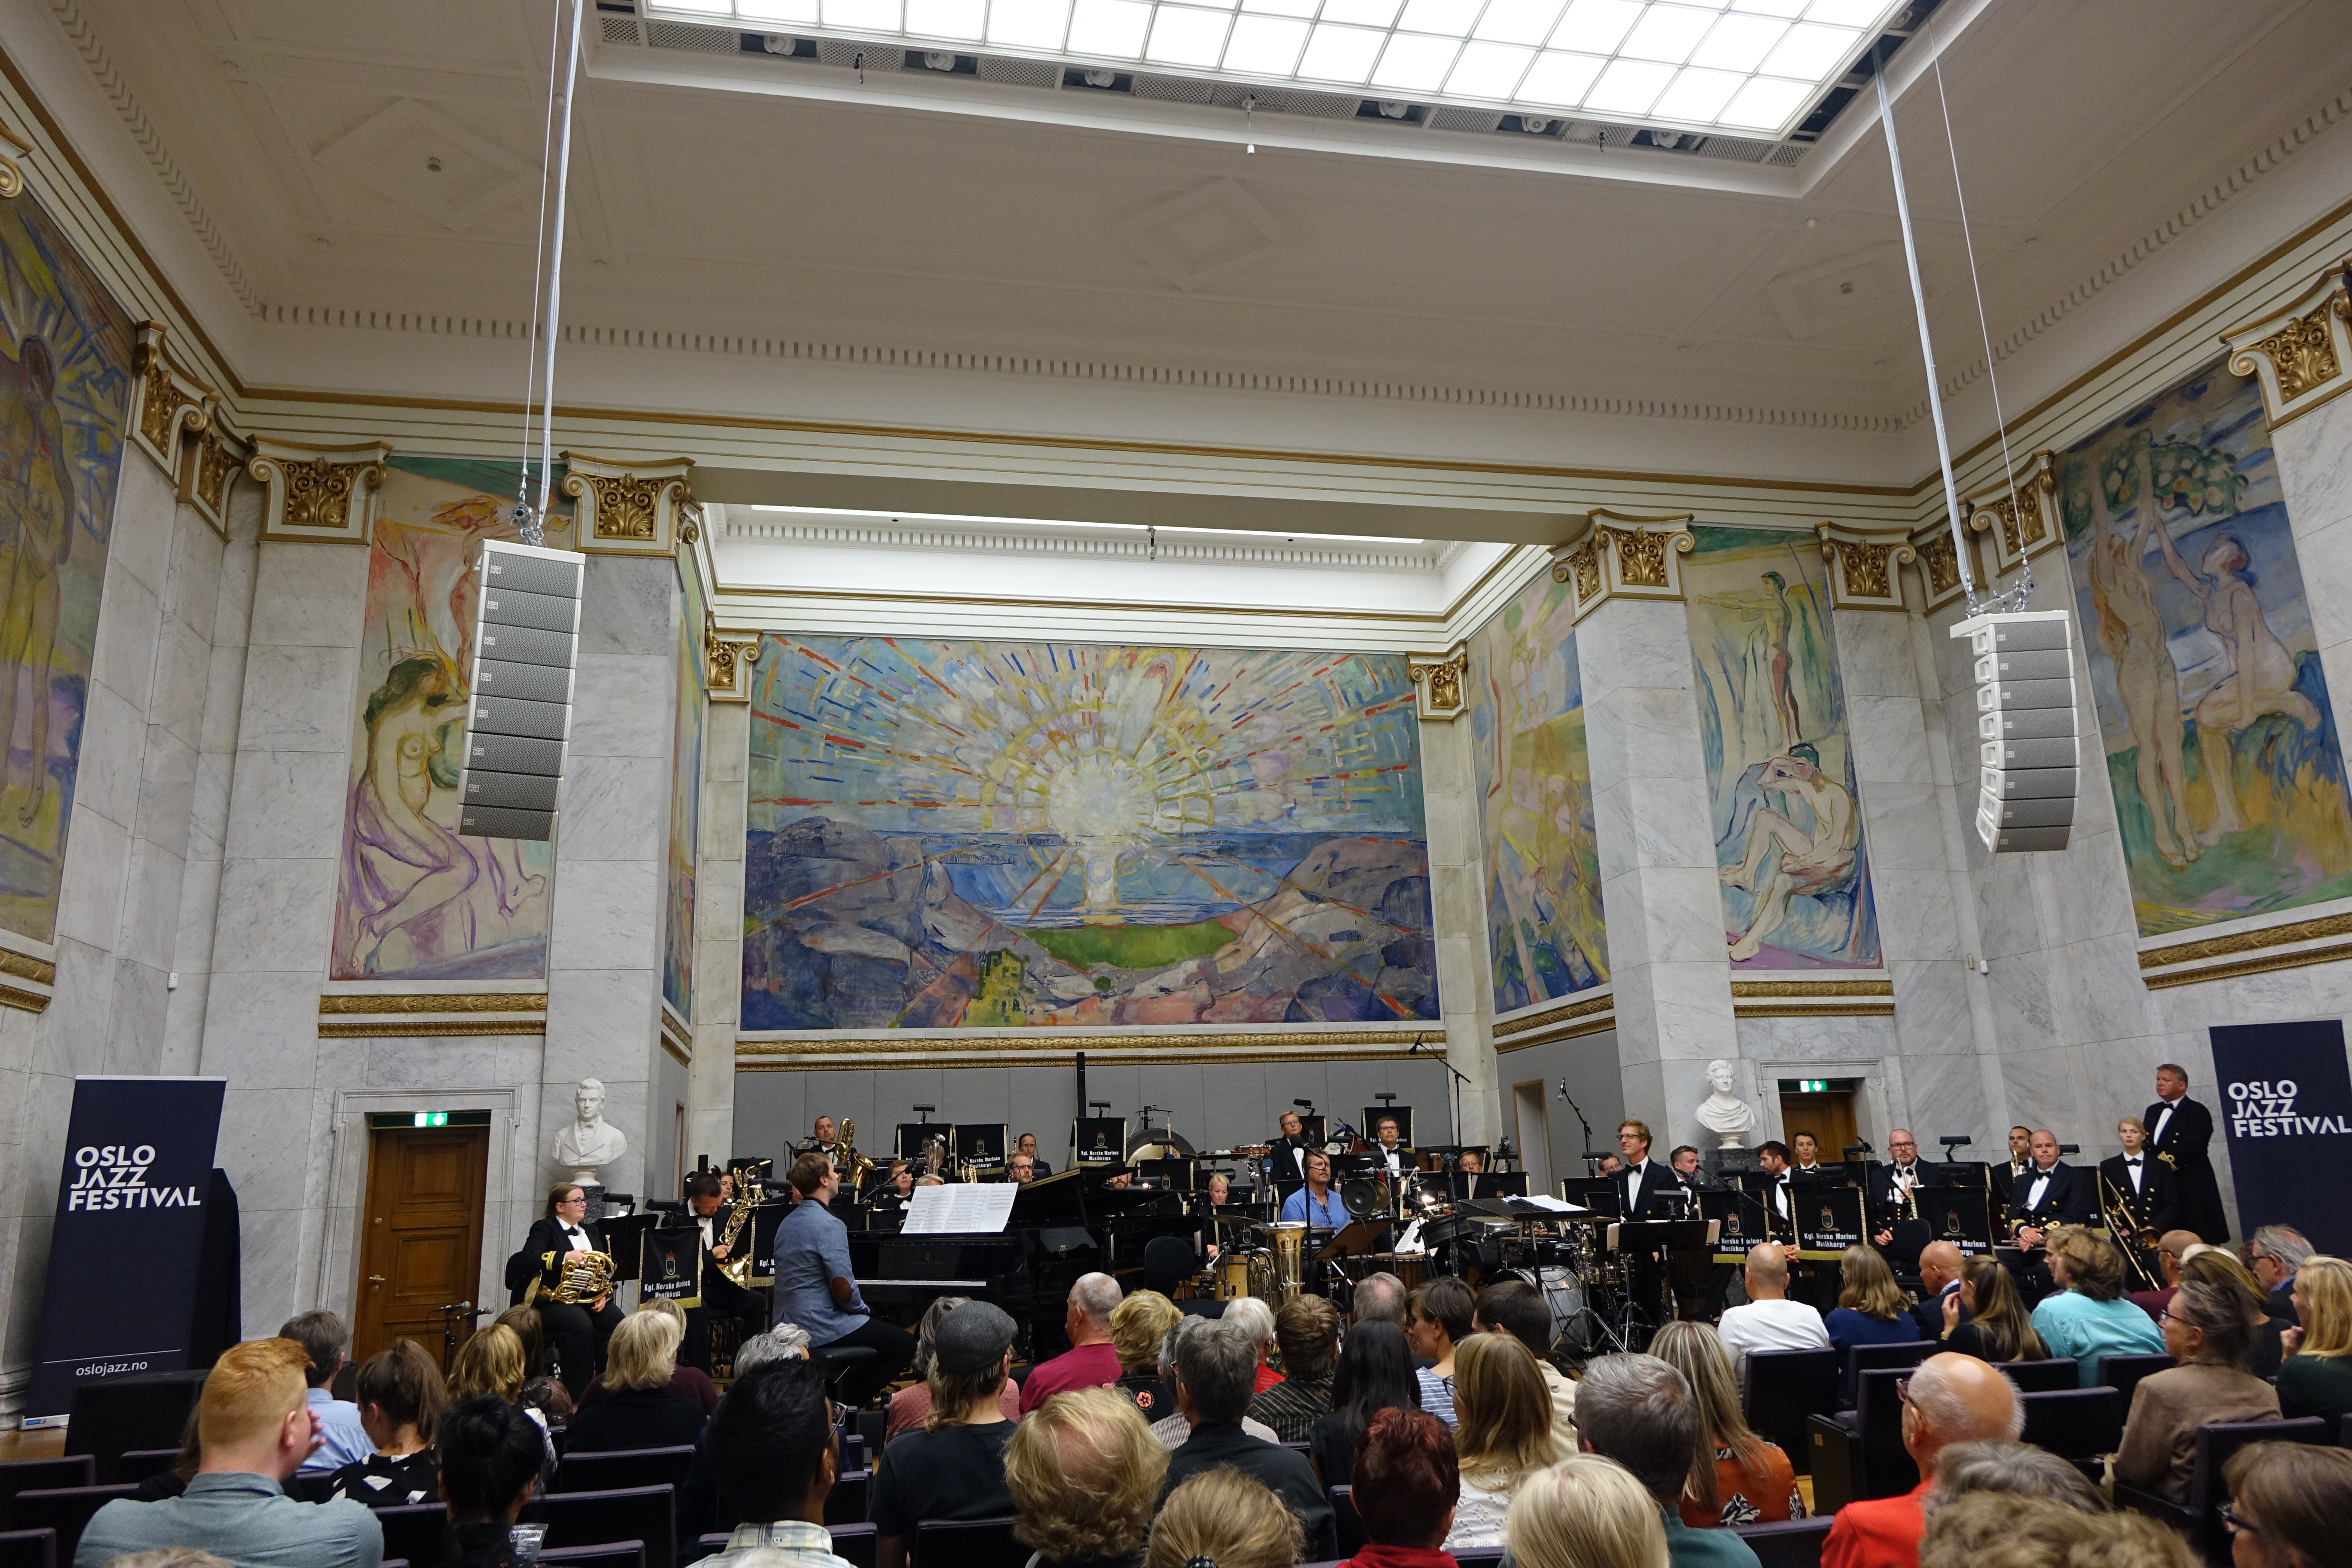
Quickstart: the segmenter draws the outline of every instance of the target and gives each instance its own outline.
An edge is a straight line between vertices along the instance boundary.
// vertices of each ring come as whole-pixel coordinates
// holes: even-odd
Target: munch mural
[[[2343,764],[2257,383],[2227,375],[2216,364],[2073,447],[2058,464],[2059,499],[2139,931],[2147,936],[2352,895],[2352,825]]]
[[[1600,984],[1608,973],[1585,729],[1570,590],[1545,572],[1480,626],[1469,640],[1466,703],[1486,887],[1486,913],[1494,1010],[1498,1016]]]
[[[1439,1014],[1416,719],[1403,658],[1392,655],[769,635],[753,676],[741,1026],[753,1030],[1318,1024],[1434,1019]]]
[[[691,972],[701,768],[704,732],[703,638],[707,602],[697,559],[691,550],[681,548],[677,558],[682,587],[672,760],[673,774],[667,858],[667,906],[662,988],[665,999],[681,1017],[691,1018]]]
[[[553,862],[553,844],[459,837],[457,795],[482,541],[519,538],[506,514],[516,492],[516,468],[510,464],[394,456],[387,466],[371,550],[342,858],[331,956],[333,979],[536,978],[544,973]],[[568,547],[569,515],[549,520],[546,543]]]
[[[1787,531],[1699,527],[1683,569],[1729,957],[1735,971],[1877,967],[1881,952],[1846,717],[1836,662],[1822,559],[1813,537]]]
[[[131,375],[132,325],[28,193],[0,204],[0,926],[34,941],[52,942],[123,441]]]

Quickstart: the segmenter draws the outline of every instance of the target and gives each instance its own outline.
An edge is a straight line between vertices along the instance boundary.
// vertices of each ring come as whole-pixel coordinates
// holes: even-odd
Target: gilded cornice
[[[706,627],[704,647],[706,663],[705,684],[709,699],[714,701],[748,702],[761,642],[758,635],[724,632],[713,626]]]
[[[1552,580],[1571,586],[1578,620],[1611,598],[1630,598],[1681,602],[1684,597],[1679,558],[1695,548],[1691,513],[1633,514],[1595,508],[1579,530],[1553,552]]]
[[[436,1014],[466,1014],[504,1012],[546,1012],[549,994],[542,993],[372,994],[336,994],[320,996],[318,1012],[323,1016]]]
[[[1997,574],[2008,573],[2032,557],[2059,545],[2063,537],[2055,495],[2054,466],[2051,451],[2040,450],[2016,468],[2013,483],[2007,474],[1962,498],[1969,531],[1987,533],[1993,544]]]
[[[1895,989],[1891,979],[1767,981],[1734,980],[1729,992],[1734,998],[1851,997],[1893,997]]]
[[[1468,654],[1466,642],[1441,654],[1408,654],[1407,673],[1415,689],[1416,712],[1423,721],[1451,721],[1466,710],[1465,691]]]
[[[682,539],[698,538],[698,526],[686,515],[691,502],[689,458],[639,464],[566,450],[561,455],[567,468],[561,486],[565,494],[577,499],[575,541],[581,552],[641,556],[673,556]]]
[[[1833,609],[1906,610],[1900,566],[1915,561],[1916,550],[1905,527],[1864,529],[1824,520],[1814,526],[1823,557],[1835,568],[1828,574]]]
[[[1818,998],[1780,1002],[1733,1002],[1733,1015],[1737,1018],[1892,1016],[1895,1011],[1895,1001],[1891,997],[1881,1000],[1842,1001]]]
[[[0,984],[0,1006],[37,1014],[47,1011],[52,998],[48,994],[26,991],[16,987]]]
[[[1895,1010],[1893,980],[1886,978],[1841,980],[1810,978],[1786,981],[1733,980],[1730,987],[1735,1017],[1781,1017],[1891,1016]]]
[[[1613,993],[1606,992],[1597,996],[1571,997],[1540,1009],[1523,1012],[1507,1019],[1496,1020],[1492,1026],[1492,1034],[1498,1039],[1549,1027],[1553,1025],[1612,1010],[1614,1003]]]
[[[56,978],[56,964],[52,962],[6,949],[0,949],[0,973],[47,985],[53,985]]]
[[[1613,999],[1605,999],[1600,1011],[1570,1018],[1559,1018],[1540,1028],[1495,1039],[1494,1049],[1498,1056],[1604,1032],[1615,1028],[1618,1021],[1613,1006]]]
[[[2221,340],[2231,352],[2227,367],[2237,375],[2255,374],[2260,384],[2270,425],[2274,429],[2334,399],[2352,386],[2352,295],[2347,295],[2347,272],[2352,272],[2352,258],[2333,262],[2285,309],[2224,331]]]
[[[343,1022],[320,1021],[317,1035],[323,1038],[463,1037],[544,1035],[547,1026],[543,1020],[411,1020],[389,1017],[379,1020]]]
[[[15,198],[25,189],[23,172],[16,159],[5,155],[0,155],[0,199]],[[34,144],[4,124],[0,124],[0,142],[5,142],[19,158],[32,152]]]
[[[1947,519],[1940,518],[1933,523],[1912,531],[1909,535],[1925,593],[1924,608],[1930,613],[1961,597],[1965,590],[1959,568],[1961,557]],[[1984,581],[1981,552],[1976,533],[1964,535],[1969,572],[1979,584]]]
[[[2352,910],[2289,923],[2146,949],[2137,955],[2145,984],[2153,990],[2352,959],[2352,942],[2339,942],[2312,948],[2294,945],[2352,935]],[[2232,959],[2233,954],[2253,955]]]
[[[182,440],[205,429],[215,395],[177,365],[166,346],[167,328],[150,321],[139,325],[133,353],[133,373],[126,426],[133,445],[176,480],[180,468],[179,452]]]
[[[256,441],[247,471],[268,487],[261,538],[277,542],[370,543],[378,491],[393,448],[383,441],[335,446],[315,446],[263,438]]]
[[[693,1044],[691,1029],[665,999],[659,1009],[658,1042],[664,1051],[681,1066],[690,1068],[692,1064]]]
[[[216,397],[205,405],[205,421],[191,441],[185,443],[179,473],[179,495],[223,540],[228,536],[228,501],[237,479],[254,453],[254,443],[234,429],[225,407]]]
[[[1246,1058],[1243,1053],[1270,1053],[1266,1059],[1352,1059],[1353,1056],[1391,1057],[1420,1041],[1423,1054],[1444,1055],[1445,1029],[1434,1026],[1420,1029],[1362,1029],[1207,1032],[1190,1031],[1142,1034],[1080,1034],[1054,1030],[1030,1031],[1018,1036],[962,1033],[923,1033],[781,1037],[738,1037],[738,1059],[806,1058],[855,1061],[861,1058],[938,1056],[965,1066],[1041,1058],[1056,1062],[1082,1050],[1092,1062],[1116,1053],[1143,1060]],[[1352,1054],[1346,1057],[1307,1055],[1336,1050]]]

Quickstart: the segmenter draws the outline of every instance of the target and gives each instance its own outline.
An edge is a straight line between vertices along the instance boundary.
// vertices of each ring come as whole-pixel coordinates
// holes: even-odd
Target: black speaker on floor
[[[584,554],[490,541],[483,546],[470,700],[459,789],[461,835],[547,841],[554,835],[570,727]]]
[[[1976,824],[1979,837],[1993,853],[2063,850],[2069,842],[2080,780],[2070,616],[2064,610],[1982,615],[1958,623],[1950,635],[1969,640],[1973,658],[1979,742],[1979,790]]]

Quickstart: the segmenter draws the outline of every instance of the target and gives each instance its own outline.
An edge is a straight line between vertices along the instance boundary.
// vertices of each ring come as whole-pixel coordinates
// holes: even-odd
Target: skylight
[[[736,25],[749,31],[854,39],[923,49],[1000,52],[1097,68],[1107,67],[1554,116],[1578,112],[1612,121],[1777,139],[1790,132],[1900,10],[1900,0],[644,0],[648,16]]]

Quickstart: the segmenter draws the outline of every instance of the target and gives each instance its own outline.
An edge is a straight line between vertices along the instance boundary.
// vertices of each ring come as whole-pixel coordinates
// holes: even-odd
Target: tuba
[[[548,1295],[560,1303],[587,1306],[612,1295],[614,1267],[611,1255],[603,1252],[576,1250],[560,1255],[551,1252],[542,1256],[543,1266],[555,1268],[558,1280]]]

